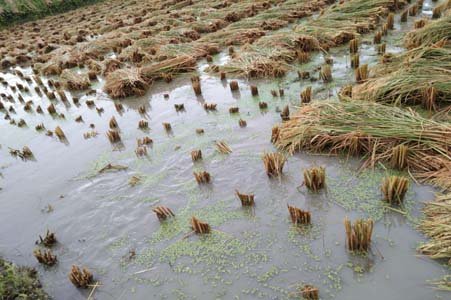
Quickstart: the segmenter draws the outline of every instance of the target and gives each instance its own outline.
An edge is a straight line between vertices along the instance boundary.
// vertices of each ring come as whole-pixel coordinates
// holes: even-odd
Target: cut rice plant
[[[319,298],[319,289],[316,287],[312,285],[307,284],[302,287],[301,292],[303,299],[310,300],[318,300]]]
[[[278,152],[274,152],[272,153],[264,153],[262,157],[262,158],[266,172],[266,174],[270,177],[277,177],[281,176],[283,172],[283,168],[286,161],[286,157],[282,154]]]
[[[313,192],[317,192],[321,189],[325,187],[325,171],[324,167],[312,167],[312,168],[304,170],[303,177],[304,175],[304,183],[307,188],[311,191]]]
[[[80,269],[81,268],[75,265],[72,265],[71,271],[69,275],[69,279],[72,283],[72,284],[78,288],[88,288],[93,282],[93,276],[91,272],[86,268]]]
[[[63,131],[60,126],[57,126],[54,131],[55,135],[58,137],[60,141],[64,141],[67,140],[67,139]]]
[[[391,159],[391,167],[395,169],[402,170],[404,170],[408,165],[408,154],[409,148],[405,145],[401,144],[392,148]]]
[[[368,79],[369,75],[369,71],[368,66],[367,64],[364,64],[360,66],[355,70],[355,78],[357,83],[362,83],[366,81]]]
[[[144,144],[143,146],[138,146],[135,150],[135,154],[139,157],[146,156],[148,155],[147,148]]]
[[[144,120],[140,120],[138,123],[138,127],[139,129],[143,129],[145,130],[149,128],[148,123],[148,121]]]
[[[216,111],[217,104],[213,103],[204,103],[204,105],[203,106],[206,111]]]
[[[386,44],[384,43],[377,46],[377,51],[378,55],[382,55],[386,53]]]
[[[138,148],[140,146],[147,145],[151,145],[153,144],[153,140],[150,137],[146,136],[140,139],[137,139],[137,144]]]
[[[387,27],[389,30],[393,30],[394,28],[394,15],[393,13],[389,13],[387,17],[387,22],[386,20]]]
[[[177,112],[180,112],[185,110],[184,104],[183,103],[181,104],[174,104],[174,107]]]
[[[138,112],[141,114],[146,114],[146,109],[145,105],[142,105],[138,107]]]
[[[190,222],[192,230],[197,234],[206,234],[210,233],[211,229],[210,225],[207,223],[200,220],[193,216]]]
[[[166,122],[163,122],[162,124],[164,129],[168,132],[172,131],[172,127],[170,123]]]
[[[198,161],[202,159],[202,152],[199,148],[198,150],[193,150],[191,153],[191,157],[193,162],[194,162]]]
[[[241,202],[242,206],[254,206],[255,202],[254,201],[254,194],[243,194],[241,193],[237,190],[235,190],[236,195],[239,199]]]
[[[289,107],[287,104],[283,109],[281,113],[280,114],[281,118],[283,121],[287,121],[290,120],[290,112]]]
[[[448,265],[451,265],[451,197],[451,193],[444,194],[440,194],[435,197],[434,201],[428,202],[423,209],[426,218],[419,223],[419,228],[430,240],[426,242],[418,248],[419,252],[433,259],[443,260],[447,261]]]
[[[234,80],[231,80],[229,84],[231,91],[237,91],[239,90],[239,86],[238,81]]]
[[[113,129],[117,129],[118,128],[118,124],[114,116],[110,119],[109,124],[109,128],[113,130]]]
[[[306,89],[302,91],[300,97],[301,95],[301,103],[306,104],[306,103],[310,103],[312,98],[312,87],[310,86],[308,87],[306,87]]]
[[[46,250],[36,249],[33,251],[33,255],[35,256],[39,263],[49,266],[53,266],[57,261],[57,256],[53,254],[51,250]]]
[[[358,68],[360,64],[360,59],[359,54],[355,54],[351,56],[351,67],[354,69]]]
[[[56,114],[56,110],[54,104],[52,103],[47,107],[47,112],[48,110],[49,114],[54,115]]]
[[[346,232],[346,244],[349,251],[366,252],[370,249],[373,227],[373,220],[371,219],[363,220],[365,219],[358,219],[352,224],[350,220],[346,217],[344,221],[345,228]]]
[[[384,198],[383,200],[387,202],[392,205],[398,205],[402,204],[409,185],[409,182],[407,178],[399,176],[389,176],[383,179],[381,188]]]
[[[220,152],[222,154],[228,154],[232,153],[232,150],[228,144],[224,141],[216,141],[215,144],[216,147],[218,152]]]
[[[118,130],[108,130],[107,133],[106,132],[108,138],[111,143],[117,143],[121,141],[121,139],[120,134]]]
[[[350,53],[353,54],[354,54],[358,53],[358,49],[359,45],[358,47],[359,44],[357,39],[352,39],[349,44]]]
[[[39,241],[38,243],[43,245],[46,247],[51,247],[56,244],[57,241],[55,233],[51,232],[48,229],[44,237],[39,236]]]
[[[239,112],[239,107],[230,107],[229,109],[229,113],[231,114],[235,114]]]
[[[198,76],[193,76],[192,78],[191,76],[191,81],[193,89],[194,92],[197,96],[202,94],[200,79],[200,77]]]
[[[239,119],[238,123],[241,128],[243,128],[247,126],[247,122],[245,120],[241,119]]]
[[[250,87],[251,91],[251,95],[254,96],[258,96],[259,92],[258,93],[258,89],[256,85],[251,85]]]
[[[163,221],[170,217],[175,217],[175,215],[172,211],[172,210],[165,206],[159,206],[152,208],[152,210],[157,216],[160,221]]]
[[[321,66],[320,74],[320,78],[322,79],[324,83],[328,83],[332,81],[332,71],[331,66],[326,64],[326,65]]]
[[[298,225],[307,225],[311,223],[311,216],[310,212],[306,211],[304,211],[294,206],[287,205],[291,220],[293,224]]]
[[[195,178],[197,183],[200,184],[207,184],[211,182],[211,176],[208,172],[204,171],[200,171],[198,172],[193,172],[193,174]]]
[[[268,108],[268,104],[266,102],[260,101],[259,104],[259,108],[262,110],[264,110]]]
[[[451,137],[451,125],[424,118],[412,111],[383,105],[377,103],[359,102],[342,102],[322,101],[312,103],[302,107],[297,114],[291,116],[291,120],[278,125],[278,133],[275,143],[278,148],[292,153],[299,150],[305,150],[315,152],[328,152],[332,154],[347,153],[354,155],[363,155],[366,159],[361,168],[375,166],[377,162],[391,163],[393,147],[402,144],[409,148],[409,154],[406,158],[409,171],[418,179],[445,187],[451,187],[449,172],[451,168],[451,158],[449,154],[449,141]]]
[[[146,92],[148,88],[148,84],[143,77],[141,73],[140,69],[120,69],[111,73],[107,76],[106,81],[104,87],[105,92],[113,98],[123,98],[131,96],[143,96]]]

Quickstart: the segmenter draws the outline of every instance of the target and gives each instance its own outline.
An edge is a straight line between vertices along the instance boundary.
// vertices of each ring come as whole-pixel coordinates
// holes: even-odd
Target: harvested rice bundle
[[[354,87],[352,98],[394,104],[398,104],[417,105],[421,104],[428,109],[436,109],[441,106],[448,105],[451,101],[451,83],[449,79],[451,67],[451,48],[421,47],[390,58],[391,62],[386,63],[372,70],[377,77],[369,79],[365,83]]]
[[[404,177],[396,176],[390,176],[385,178],[384,177],[381,188],[384,197],[384,201],[388,202],[389,204],[393,204],[400,205],[403,201],[409,185],[408,179]]]
[[[304,175],[304,183],[307,188],[311,191],[313,192],[317,192],[321,189],[325,187],[325,171],[324,167],[312,167],[312,168],[304,170],[303,177]]]
[[[191,227],[196,234],[206,234],[210,233],[211,229],[210,225],[208,223],[200,221],[200,220],[193,216],[190,222],[191,223]]]
[[[239,190],[235,190],[235,192],[237,196],[241,202],[242,206],[254,206],[255,202],[254,201],[254,194],[243,194],[238,191]]]
[[[344,221],[345,228],[346,232],[346,244],[349,251],[354,251],[367,252],[369,249],[371,244],[371,240],[373,228],[373,220],[371,219],[366,220],[362,219],[358,219],[352,224],[350,220],[346,217]]]
[[[406,48],[411,49],[421,46],[430,46],[435,44],[443,40],[449,41],[451,36],[451,12],[445,17],[443,17],[437,20],[432,21],[420,29],[414,30],[406,34],[404,40],[404,44]]]
[[[450,228],[451,220],[451,193],[440,195],[436,195],[434,201],[426,203],[426,204],[423,210],[426,217],[420,224],[419,228],[430,240],[418,248],[418,251],[423,254],[428,256],[433,259],[443,259],[448,260],[448,265],[451,265],[451,232]]]
[[[147,83],[142,76],[140,69],[132,68],[134,69],[120,69],[112,73],[107,76],[104,88],[105,92],[113,98],[122,98],[130,96],[143,96],[148,88],[148,84]]]
[[[195,71],[196,64],[196,60],[191,56],[187,55],[183,55],[172,59],[168,59],[158,63],[154,64],[146,65],[141,68],[141,74],[144,79],[148,82],[155,80],[162,79],[162,74],[176,74],[188,72]]]
[[[67,69],[62,72],[61,77],[63,81],[64,86],[69,90],[83,90],[89,88],[90,84],[90,80],[86,74],[79,74],[74,71],[72,71]]]
[[[360,102],[332,102],[324,101],[319,103],[313,103],[302,107],[296,115],[292,116],[290,121],[278,125],[277,136],[275,143],[278,148],[290,151],[304,150],[316,152],[329,152],[334,154],[344,152],[353,155],[363,155],[367,158],[362,167],[373,166],[378,162],[391,162],[393,147],[400,144],[407,146],[409,150],[405,159],[411,173],[417,178],[445,187],[451,187],[450,173],[451,165],[451,157],[449,153],[449,142],[451,138],[451,128],[449,124],[426,119],[411,111],[374,103]]]
[[[74,285],[79,288],[88,288],[90,284],[92,284],[93,280],[93,276],[91,272],[86,268],[81,269],[77,266],[76,265],[72,265],[71,271],[69,275],[69,278],[73,285]]]
[[[262,158],[266,172],[269,177],[278,177],[282,175],[283,168],[286,161],[286,157],[282,154],[277,152],[272,152],[274,153],[264,153],[262,157]]]
[[[311,216],[310,212],[306,211],[304,211],[294,206],[292,206],[288,205],[288,209],[292,223],[296,225],[305,224],[310,224],[311,220]]]
[[[166,220],[166,219],[170,217],[174,217],[175,215],[172,211],[172,210],[167,207],[163,206],[158,206],[152,209],[152,210],[157,216],[160,221]]]

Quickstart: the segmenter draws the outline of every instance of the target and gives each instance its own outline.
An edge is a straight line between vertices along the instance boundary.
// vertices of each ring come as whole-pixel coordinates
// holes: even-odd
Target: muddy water
[[[290,103],[292,109],[299,104],[299,92],[311,84],[318,99],[334,97],[340,85],[354,80],[345,48],[332,50],[334,82],[325,87],[321,82],[299,81],[294,73],[279,81],[258,81],[260,97],[251,97],[248,82],[240,81],[240,93],[232,93],[227,84],[202,72],[206,64],[200,64],[203,95],[196,98],[189,83],[189,76],[178,77],[172,84],[155,84],[145,97],[122,100],[125,110],[121,115],[114,109],[114,102],[101,91],[102,81],[96,83],[97,94],[89,96],[80,95],[80,106],[57,104],[57,111],[64,113],[66,119],[53,119],[47,114],[25,113],[20,102],[12,103],[17,113],[10,116],[18,121],[22,117],[29,127],[19,128],[0,118],[1,211],[0,254],[9,260],[37,267],[47,291],[56,299],[86,299],[89,293],[73,287],[66,277],[72,264],[88,266],[101,284],[95,291],[96,299],[283,299],[294,297],[299,287],[306,283],[319,286],[322,299],[431,299],[448,297],[427,285],[428,280],[440,277],[449,272],[438,263],[417,255],[415,248],[423,239],[415,230],[423,201],[432,200],[434,189],[412,183],[405,205],[405,215],[385,209],[380,199],[379,182],[389,171],[381,170],[357,172],[360,162],[343,158],[298,154],[288,159],[281,179],[269,179],[264,172],[261,154],[274,149],[269,140],[272,126],[280,121],[278,110]],[[371,217],[376,220],[372,252],[366,257],[351,255],[345,250],[343,221],[344,217]],[[59,242],[55,249],[59,263],[50,269],[40,266],[32,255],[35,240],[47,230],[55,231]],[[326,166],[328,189],[318,195],[311,194],[302,187],[302,170],[313,165]],[[295,229],[288,220],[287,203],[312,211],[312,227]],[[189,235],[189,218],[194,215],[211,224],[214,231],[206,238]],[[121,132],[123,147],[112,146],[105,135],[111,116],[116,116]],[[67,145],[35,131],[34,126],[41,122],[51,131],[59,124],[68,138]],[[161,225],[150,209],[158,204],[171,208],[178,217]],[[19,148],[28,144],[36,160],[23,162],[8,155],[8,147]],[[249,210],[242,209],[234,194],[236,188],[242,193],[255,192],[256,208]],[[149,135],[154,141],[145,158],[135,156],[136,139]],[[212,174],[212,185],[199,187],[191,174],[195,170],[206,170]],[[361,46],[361,62],[373,64],[378,60],[373,45]],[[29,93],[24,94],[25,101],[32,99],[35,107],[39,104],[45,110],[51,101],[35,94],[31,83]],[[228,155],[218,154],[214,145],[215,140],[225,140],[234,151]],[[406,30],[410,24],[405,24],[389,37],[388,52],[401,51],[395,42],[400,30]],[[128,170],[97,173],[107,163],[126,165]],[[312,70],[324,62],[321,55],[299,69]],[[90,130],[90,123],[95,124],[98,137],[85,140],[82,133]],[[203,161],[196,163],[191,162],[190,151],[202,149]],[[86,106],[85,100],[95,100],[96,106],[105,110],[101,115]],[[146,133],[136,127],[140,119],[148,119],[150,130]],[[202,106],[204,102],[218,104],[217,111],[207,113]],[[270,90],[284,88],[285,97],[272,97]],[[173,130],[170,134],[165,132],[161,122],[171,122]],[[232,106],[240,107],[240,115],[230,115],[227,109]],[[264,111],[259,110],[258,101],[267,101],[269,108]],[[132,176],[140,177],[140,182],[133,187],[128,183]],[[184,103],[185,112],[175,112],[174,104]],[[11,83],[21,79],[9,74],[1,74]],[[142,115],[137,111],[140,105],[146,105],[148,115]],[[247,128],[238,127],[239,117],[247,121]],[[206,133],[197,136],[195,128],[203,128]],[[224,62],[228,57],[222,54],[214,59]],[[78,115],[82,115],[84,123],[73,122]],[[431,2],[425,1],[425,11]]]

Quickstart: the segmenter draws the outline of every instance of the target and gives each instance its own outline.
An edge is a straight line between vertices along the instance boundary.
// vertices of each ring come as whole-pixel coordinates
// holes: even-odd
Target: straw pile
[[[366,159],[362,167],[373,166],[378,162],[391,163],[394,147],[401,144],[407,146],[409,150],[405,158],[406,165],[411,173],[417,178],[444,187],[451,187],[451,156],[449,151],[451,136],[451,126],[446,123],[437,122],[420,116],[413,111],[390,107],[375,103],[361,102],[325,102],[315,103],[302,107],[299,112],[288,121],[279,125],[273,140],[278,148],[290,151],[305,150],[315,152],[327,152],[334,154],[344,152],[350,155],[362,155]]]
[[[449,265],[451,265],[451,192],[443,195],[437,195],[434,201],[427,203],[424,209],[425,219],[420,223],[419,228],[430,240],[418,248],[420,252],[434,259],[446,259]]]
[[[451,75],[451,47],[440,48],[432,46],[426,47],[416,48],[400,55],[390,58],[391,62],[382,65],[375,69],[376,77],[368,80],[364,84],[354,87],[352,95],[352,99],[358,99],[393,104],[423,105],[426,109],[436,109],[442,106],[451,105],[451,82],[449,79]]]
[[[143,78],[141,74],[139,69],[120,69],[111,73],[107,76],[106,81],[104,88],[105,92],[109,94],[113,98],[122,98],[135,95],[140,96],[144,95],[148,87],[147,82]]]

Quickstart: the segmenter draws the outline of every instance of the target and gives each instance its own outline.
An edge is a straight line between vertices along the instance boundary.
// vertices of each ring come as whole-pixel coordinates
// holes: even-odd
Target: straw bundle
[[[130,96],[140,96],[144,95],[148,87],[147,83],[142,76],[139,69],[120,69],[111,73],[107,76],[104,88],[105,92],[109,94],[113,98],[122,98]]]
[[[292,116],[290,121],[278,125],[277,136],[275,143],[279,149],[285,149],[290,151],[305,150],[316,152],[326,151],[334,154],[342,152],[366,157],[363,167],[375,165],[377,161],[390,163],[393,155],[393,147],[403,143],[409,150],[404,158],[407,166],[416,178],[446,187],[451,187],[451,181],[449,176],[451,168],[451,157],[449,151],[451,136],[451,125],[426,119],[411,111],[374,103],[360,102],[325,102],[315,103],[302,107],[296,115]]]

